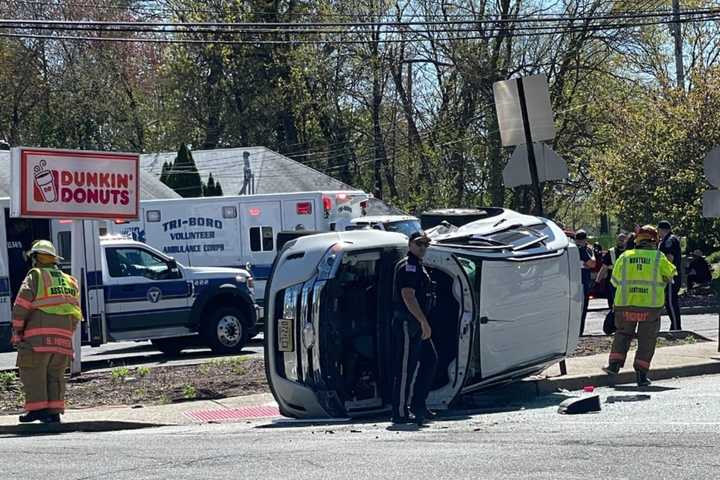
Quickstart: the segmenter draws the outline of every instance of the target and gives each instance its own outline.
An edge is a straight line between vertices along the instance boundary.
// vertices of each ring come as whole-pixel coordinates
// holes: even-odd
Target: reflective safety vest
[[[82,313],[80,303],[80,293],[77,282],[73,277],[65,274],[57,268],[35,268],[30,271],[37,276],[35,297],[30,306],[31,312],[22,335],[24,341],[30,344],[34,352],[43,353],[53,353],[73,357],[73,351],[72,338],[78,322],[82,320]]]
[[[675,267],[659,250],[633,249],[624,252],[617,260],[614,266],[611,281],[616,290],[614,302],[615,307],[632,307],[642,309],[661,309],[664,304],[664,293],[667,280],[671,279],[675,272]]]
[[[39,310],[52,315],[71,315],[78,320],[82,320],[82,312],[80,302],[80,291],[76,279],[56,268],[35,268],[30,271],[34,271],[38,273],[38,278],[36,295],[31,308]]]

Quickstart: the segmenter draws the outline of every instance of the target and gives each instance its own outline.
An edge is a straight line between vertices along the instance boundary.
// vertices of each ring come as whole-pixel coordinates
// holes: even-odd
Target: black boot
[[[614,362],[610,362],[609,365],[602,368],[603,371],[610,375],[618,375],[621,367],[622,366],[618,363]]]
[[[638,387],[645,387],[650,386],[652,382],[648,379],[647,374],[647,372],[641,371],[636,371],[636,375],[637,383]]]
[[[48,413],[47,409],[43,409],[39,410],[31,411],[19,417],[19,421],[22,423],[28,423],[33,422],[38,420],[42,420],[47,417],[48,417],[49,413]]]
[[[54,413],[52,414],[47,414],[49,415],[42,419],[41,418],[41,422],[47,424],[52,424],[61,423],[60,414],[58,413]]]

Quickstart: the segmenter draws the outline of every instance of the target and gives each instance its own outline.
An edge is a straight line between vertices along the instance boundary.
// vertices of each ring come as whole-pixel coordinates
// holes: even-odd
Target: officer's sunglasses
[[[430,244],[430,242],[425,240],[420,240],[414,242],[417,246],[425,248],[428,248]]]

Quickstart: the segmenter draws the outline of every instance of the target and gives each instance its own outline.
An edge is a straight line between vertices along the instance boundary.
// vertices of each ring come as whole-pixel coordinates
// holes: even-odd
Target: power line
[[[231,11],[243,11],[250,15],[269,16],[312,17],[339,18],[449,18],[476,18],[475,14],[469,11],[465,13],[445,13],[439,14],[410,12],[365,13],[320,12],[274,11],[243,10],[238,4],[232,4],[225,6],[220,5],[220,9],[198,8],[184,8],[167,3],[150,5],[145,2],[137,2],[141,5],[109,5],[64,1],[60,4],[44,1],[14,0],[15,4],[55,7],[69,7],[92,8],[103,10],[138,10],[180,12],[193,13],[207,13],[218,14],[223,9]],[[617,0],[608,5],[609,8],[618,4],[637,6],[636,0]],[[537,13],[536,16],[547,16],[556,14]]]
[[[308,40],[287,39],[283,40],[251,39],[234,40],[218,39],[191,39],[135,37],[113,37],[29,34],[11,33],[0,33],[0,37],[12,38],[79,41],[129,43],[186,44],[254,45],[291,45],[314,44],[338,45],[369,44],[369,40],[327,39],[319,38]],[[504,32],[454,37],[432,38],[436,41],[455,41],[486,40],[502,36],[523,37],[528,37],[575,33],[608,31],[649,26],[672,24],[673,20],[595,25],[580,25],[562,28],[548,27],[537,27],[533,30],[525,31],[514,30],[509,33]],[[690,23],[703,22],[720,18],[720,12],[699,18],[681,19],[679,23]],[[390,38],[382,37],[372,40],[381,43],[408,43],[408,38]],[[422,36],[436,33],[430,29],[429,31],[412,31],[413,34]],[[219,31],[214,34],[222,34],[225,32]]]
[[[429,20],[404,22],[400,21],[354,22],[156,22],[134,21],[129,22],[117,21],[65,20],[11,19],[0,19],[0,24],[18,24],[31,25],[36,24],[53,25],[97,26],[164,27],[225,27],[286,28],[290,29],[302,27],[320,28],[325,27],[370,27],[377,28],[386,27],[405,28],[414,26],[499,24],[506,23],[510,24],[523,23],[549,23],[573,21],[590,21],[670,17],[675,13],[671,10],[665,9],[652,12],[626,12],[598,15],[564,15],[514,17],[510,18],[503,16],[497,18],[462,20]],[[706,8],[704,9],[685,9],[678,12],[680,16],[689,16],[720,13],[720,8]]]

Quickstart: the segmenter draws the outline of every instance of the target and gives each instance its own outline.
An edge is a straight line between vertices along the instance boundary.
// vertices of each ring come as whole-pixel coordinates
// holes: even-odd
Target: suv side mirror
[[[178,266],[177,262],[174,258],[170,258],[167,265],[168,265],[168,269],[171,271],[176,271],[178,270]]]

